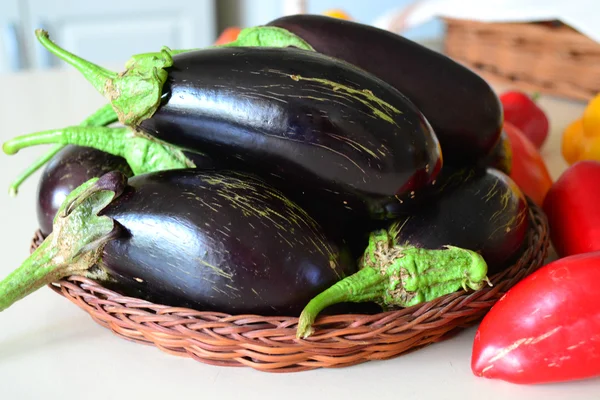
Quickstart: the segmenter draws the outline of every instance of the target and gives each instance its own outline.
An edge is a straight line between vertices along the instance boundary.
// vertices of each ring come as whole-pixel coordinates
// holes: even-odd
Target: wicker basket
[[[191,358],[204,363],[223,366],[248,366],[262,371],[275,372],[292,372],[327,367],[344,367],[372,360],[388,359],[442,340],[461,329],[477,323],[507,290],[542,265],[549,247],[548,227],[545,215],[537,206],[530,204],[531,229],[528,235],[527,249],[519,260],[512,267],[490,278],[493,285],[474,292],[457,292],[413,307],[371,315],[359,314],[328,315],[319,317],[315,324],[315,333],[307,339],[297,339],[295,335],[298,318],[294,317],[266,317],[255,315],[230,315],[222,313],[171,307],[121,295],[85,278],[73,276],[49,286],[56,292],[67,298],[84,310],[98,323],[124,338],[135,342],[153,345],[168,353]],[[32,243],[32,251],[44,239],[38,232]]]
[[[497,83],[529,91],[535,91],[580,100],[587,101],[600,92],[600,44],[565,25],[557,22],[537,23],[489,23],[458,19],[445,18],[446,27],[445,54],[470,68],[491,83]]]

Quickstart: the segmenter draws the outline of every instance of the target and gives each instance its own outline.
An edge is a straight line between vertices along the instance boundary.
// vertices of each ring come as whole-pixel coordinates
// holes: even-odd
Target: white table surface
[[[0,399],[153,399],[182,398],[211,399],[232,398],[240,391],[239,397],[246,399],[351,399],[358,398],[381,399],[513,399],[599,399],[600,379],[549,385],[522,386],[474,377],[470,369],[470,357],[475,328],[468,329],[453,338],[392,360],[367,363],[343,369],[320,370],[291,374],[268,374],[245,368],[214,367],[184,358],[168,355],[153,347],[136,344],[121,339],[96,323],[79,308],[45,287],[0,314]],[[62,71],[1,76],[0,138],[2,142],[16,135],[75,124],[105,102],[77,73]],[[14,156],[0,155],[0,277],[4,277],[27,257],[30,239],[37,226],[34,205],[38,174],[24,184],[18,197],[12,199],[6,192],[9,182],[48,147],[39,147],[25,150]],[[579,115],[584,106],[543,97],[541,104],[551,116],[552,134],[543,152],[554,178],[566,167],[560,156],[560,134],[566,123]]]

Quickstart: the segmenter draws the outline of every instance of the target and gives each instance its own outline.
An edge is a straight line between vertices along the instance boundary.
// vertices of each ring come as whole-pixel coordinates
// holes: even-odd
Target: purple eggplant
[[[267,27],[277,27],[303,40],[318,52],[346,61],[371,73],[395,87],[412,101],[428,119],[440,141],[445,163],[455,165],[470,165],[488,154],[497,141],[502,128],[502,110],[500,101],[490,85],[477,74],[448,57],[394,33],[365,24],[319,15],[302,14],[282,17],[268,23]]]
[[[399,218],[392,223],[388,230],[396,245],[403,245],[429,249],[437,249],[450,245],[479,252],[487,262],[489,277],[500,272],[510,265],[521,254],[529,228],[529,207],[525,196],[514,182],[502,172],[491,168],[483,169],[452,169],[446,166],[440,174],[439,181],[435,186],[431,195],[435,200],[426,202],[421,209],[408,216]]]
[[[133,175],[125,159],[91,148],[70,145],[65,147],[52,158],[45,168],[38,183],[36,208],[39,227],[44,237],[52,232],[52,226],[54,218],[58,210],[68,195],[73,190],[90,179],[115,170],[120,171],[129,177]]]
[[[499,170],[507,175],[510,175],[512,168],[512,152],[511,145],[505,130],[502,130],[502,133],[497,144],[493,148],[491,152],[484,158],[480,161],[479,166],[483,168],[487,167]]]
[[[123,173],[114,171],[88,181],[71,192],[57,213],[52,232],[23,265],[0,283],[0,311],[38,288],[59,278],[77,274],[102,282],[124,286],[150,300],[166,304],[229,313],[258,313],[266,315],[297,315],[310,298],[347,275],[355,272],[355,264],[344,249],[324,235],[320,226],[301,208],[260,179],[251,175],[232,171],[207,171],[196,169],[181,169],[144,174],[127,179]]]
[[[52,230],[53,220],[60,206],[70,192],[77,187],[92,178],[100,176],[111,171],[120,171],[128,177],[133,175],[132,171],[124,158],[91,148],[72,145],[68,145],[57,153],[46,166],[38,183],[36,208],[39,226],[43,235],[47,236]],[[217,162],[205,155],[188,153],[188,157],[192,158],[197,168],[208,169],[216,168]]]
[[[33,135],[5,143],[4,151],[11,154],[26,146],[43,143],[70,143],[95,147],[108,152],[116,151],[127,160],[135,174],[194,164],[181,159],[181,150],[205,152],[232,169],[251,171],[277,187],[312,214],[320,213],[339,223],[356,220],[392,218],[418,204],[421,191],[432,183],[442,165],[441,150],[436,136],[424,115],[400,92],[382,80],[350,64],[315,52],[293,48],[238,47],[209,49],[173,55],[168,51],[130,62],[127,73],[115,74],[71,54],[52,43],[45,32],[38,32],[39,39],[47,49],[78,68],[99,91],[109,98],[123,124],[134,128],[135,133],[119,128],[90,128],[74,127],[59,131],[49,131],[34,139]],[[148,154],[147,148],[161,153],[142,162],[140,157]],[[146,150],[128,149],[134,146],[133,136]]]

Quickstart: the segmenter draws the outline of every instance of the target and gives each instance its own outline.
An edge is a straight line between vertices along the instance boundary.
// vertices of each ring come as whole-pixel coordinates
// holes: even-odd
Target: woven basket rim
[[[236,315],[156,304],[148,301],[122,295],[84,277],[72,276],[49,285],[53,291],[65,297],[88,313],[96,322],[121,337],[135,342],[153,345],[170,354],[192,358],[203,363],[226,366],[246,366],[269,372],[292,372],[327,367],[341,367],[358,364],[366,361],[388,359],[445,339],[457,331],[473,325],[498,301],[509,288],[541,266],[548,252],[549,244],[547,220],[542,210],[530,201],[530,227],[527,238],[527,246],[520,259],[507,269],[489,278],[494,286],[468,292],[460,291],[412,307],[371,314],[320,315],[314,323],[315,334],[306,339],[295,338],[298,317],[245,314]],[[32,242],[32,251],[43,238],[38,231]]]

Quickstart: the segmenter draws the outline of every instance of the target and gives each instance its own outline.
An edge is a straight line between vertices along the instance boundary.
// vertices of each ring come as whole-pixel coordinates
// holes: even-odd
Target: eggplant
[[[100,282],[117,283],[144,294],[146,298],[165,304],[226,313],[259,313],[263,315],[297,315],[311,297],[356,270],[355,262],[347,256],[346,251],[324,235],[319,225],[301,208],[257,177],[234,171],[208,171],[196,169],[181,169],[144,174],[127,179],[123,173],[114,171],[88,181],[71,192],[57,214],[52,232],[23,265],[0,283],[0,310],[5,309],[16,301],[46,284],[71,275],[82,275]]]
[[[65,142],[121,152],[136,174],[173,166],[177,163],[165,163],[162,155],[141,162],[139,154],[147,155],[147,149],[158,150],[181,162],[181,150],[202,151],[221,161],[231,169],[251,171],[279,187],[304,208],[311,205],[338,222],[365,219],[390,219],[418,205],[421,190],[433,182],[442,165],[441,150],[436,136],[424,115],[400,92],[383,81],[350,64],[311,51],[292,48],[270,48],[238,47],[202,50],[172,56],[167,50],[143,60],[138,58],[125,73],[115,74],[92,64],[56,46],[42,30],[37,36],[47,49],[78,68],[97,89],[109,98],[123,124],[133,128],[134,133],[106,128],[85,128],[77,127],[14,139],[4,144],[3,150],[10,155],[26,146],[43,143]],[[132,134],[145,148],[144,152],[123,150],[132,146]],[[194,166],[184,158],[183,165]]]
[[[529,208],[525,197],[513,181],[502,172],[491,168],[467,168],[459,169],[445,166],[439,176],[439,185],[432,187],[432,197],[417,211],[411,215],[402,217],[393,222],[385,229],[377,230],[371,233],[368,246],[359,262],[359,270],[316,296],[304,308],[299,318],[297,337],[306,338],[313,333],[312,324],[321,311],[336,304],[352,302],[375,302],[385,309],[413,306],[459,290],[478,290],[509,266],[523,252],[529,227]]]
[[[36,209],[38,222],[41,233],[45,236],[49,235],[52,231],[53,220],[57,212],[69,193],[90,179],[115,170],[120,171],[128,177],[133,175],[125,159],[95,149],[77,146],[69,145],[60,150],[50,161],[45,168],[38,183]]]
[[[503,129],[498,142],[487,156],[481,160],[478,167],[487,168],[492,168],[500,171],[509,176],[512,170],[512,148],[508,137],[504,129]]]
[[[436,200],[425,203],[422,208],[411,215],[399,218],[391,223],[388,230],[395,244],[430,249],[436,249],[450,245],[479,252],[487,263],[490,276],[500,273],[513,263],[522,253],[529,228],[529,207],[526,197],[510,177],[498,170],[491,168],[471,168],[459,169],[444,167],[431,196]]]
[[[132,176],[133,172],[124,158],[92,148],[72,145],[67,145],[54,155],[46,166],[38,183],[36,209],[39,226],[42,234],[46,236],[51,232],[54,218],[60,206],[70,192],[90,179],[112,171],[120,171],[128,177]],[[205,155],[188,153],[188,157],[194,160],[195,167],[203,169],[217,169],[218,163]]]
[[[397,34],[365,24],[319,15],[301,14],[281,17],[270,22],[266,26],[279,28],[302,39],[318,52],[350,63],[357,66],[387,82],[408,97],[427,118],[440,142],[445,163],[449,165],[462,166],[472,165],[489,153],[498,140],[502,128],[503,116],[500,100],[490,85],[473,71],[444,55]]]

